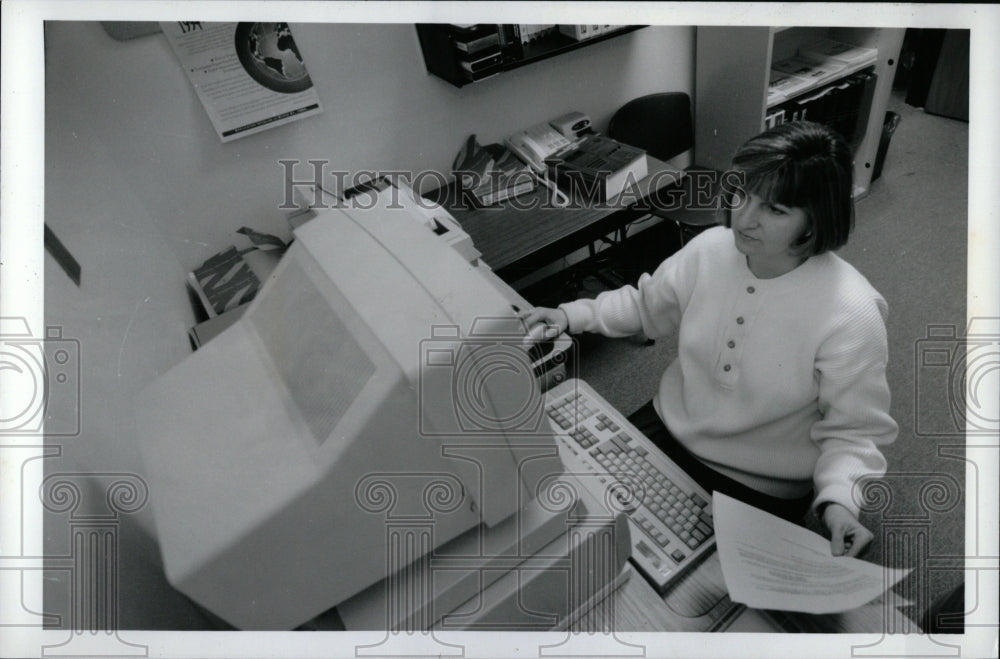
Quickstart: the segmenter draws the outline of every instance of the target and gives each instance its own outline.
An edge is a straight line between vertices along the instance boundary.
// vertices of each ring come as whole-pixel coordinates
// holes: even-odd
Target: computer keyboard
[[[715,540],[711,512],[711,496],[584,381],[570,378],[546,393],[546,410],[564,450],[567,469],[595,475],[580,482],[602,489],[614,487],[617,500],[629,516],[633,548],[631,560],[661,595],[690,567],[712,550]],[[603,492],[593,492],[599,500],[607,500]]]

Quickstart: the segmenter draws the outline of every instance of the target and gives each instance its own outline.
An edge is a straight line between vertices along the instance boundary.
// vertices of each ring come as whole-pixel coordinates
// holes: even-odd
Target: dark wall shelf
[[[427,70],[431,73],[459,87],[511,70],[635,31],[645,26],[622,26],[594,37],[578,40],[556,30],[522,45],[512,25],[481,24],[472,26],[460,26],[445,24],[418,24],[416,27]]]

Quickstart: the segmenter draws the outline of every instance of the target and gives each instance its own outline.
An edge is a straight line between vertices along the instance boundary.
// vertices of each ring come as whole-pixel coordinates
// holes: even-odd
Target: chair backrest
[[[692,148],[694,144],[694,136],[690,96],[682,91],[651,94],[634,99],[622,106],[612,117],[606,135],[620,142],[643,149],[650,155],[660,160],[665,161]]]

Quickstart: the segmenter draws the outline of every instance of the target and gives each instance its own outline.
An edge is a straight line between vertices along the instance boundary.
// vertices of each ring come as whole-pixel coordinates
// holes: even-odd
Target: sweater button
[[[741,315],[740,317],[737,317],[736,322],[741,325],[744,324],[744,319]]]
[[[755,287],[751,286],[748,286],[746,290],[747,290],[748,293],[753,294],[755,291]]]
[[[731,371],[731,365],[729,364],[725,364],[723,368],[724,371],[727,372]]]
[[[735,348],[735,344],[736,345],[734,341],[730,340],[727,345],[728,345],[729,348]]]

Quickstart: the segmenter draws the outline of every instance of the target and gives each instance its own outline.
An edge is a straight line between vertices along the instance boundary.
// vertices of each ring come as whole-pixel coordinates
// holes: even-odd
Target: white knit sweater
[[[858,515],[858,503],[852,493],[855,482],[866,474],[884,474],[886,463],[877,446],[893,442],[899,429],[889,414],[890,394],[885,375],[887,349],[885,300],[856,269],[831,252],[812,257],[792,271],[774,279],[756,279],[736,246],[730,229],[716,227],[701,234],[650,274],[641,275],[637,288],[630,286],[561,305],[569,319],[570,332],[592,331],[615,337],[643,332],[652,339],[667,336],[679,328],[678,357],[665,371],[653,404],[667,427],[689,451],[713,468],[757,490],[783,498],[799,497],[815,486],[814,506],[827,501],[839,503]]]

